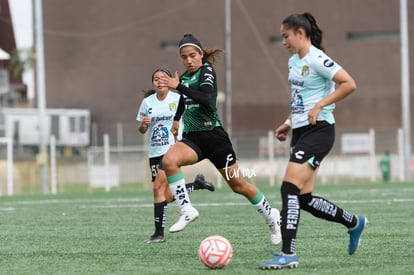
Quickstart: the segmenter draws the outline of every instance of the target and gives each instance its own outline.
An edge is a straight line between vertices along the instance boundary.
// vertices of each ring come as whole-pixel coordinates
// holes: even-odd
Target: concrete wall
[[[150,77],[155,68],[161,66],[182,72],[183,68],[177,51],[162,48],[163,43],[176,42],[186,33],[192,33],[200,39],[204,47],[216,47],[225,48],[224,21],[224,0],[202,0],[124,0],[120,1],[100,0],[43,0],[44,9],[47,103],[50,108],[89,108],[92,113],[92,120],[98,124],[98,134],[110,133],[115,141],[115,123],[120,122],[127,124],[124,135],[127,144],[133,144],[138,141],[135,124],[137,109],[142,99],[141,90],[151,88]],[[287,61],[290,55],[280,44],[271,44],[270,39],[279,35],[280,22],[289,14],[309,11],[314,14],[324,32],[324,43],[328,54],[347,69],[357,82],[358,91],[338,105],[336,112],[337,127],[344,129],[385,129],[399,127],[401,121],[400,72],[400,45],[398,39],[386,38],[353,41],[348,39],[349,33],[359,34],[390,33],[399,34],[399,0],[326,0],[302,1],[282,0],[240,1],[232,0],[232,34],[233,132],[268,131],[287,116],[290,96],[287,85]],[[223,56],[217,64],[219,90],[225,91],[225,65]],[[414,28],[410,28],[410,63],[414,65]],[[409,14],[414,14],[414,1],[408,1]],[[414,16],[409,16],[409,26],[414,26]],[[414,102],[414,96],[411,92],[411,106]]]

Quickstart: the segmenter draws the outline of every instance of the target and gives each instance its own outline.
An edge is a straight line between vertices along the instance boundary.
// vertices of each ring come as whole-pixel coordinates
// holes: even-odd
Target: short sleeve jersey
[[[139,109],[136,120],[139,122],[148,116],[152,119],[148,126],[149,134],[149,158],[158,157],[164,155],[167,151],[175,142],[174,137],[170,130],[172,126],[173,120],[178,104],[180,95],[174,92],[169,91],[165,99],[161,101],[158,99],[155,93],[145,98],[142,102]]]
[[[291,101],[290,105],[292,116],[292,128],[298,128],[309,124],[308,117],[308,113],[319,101],[327,96],[335,90],[335,83],[332,79],[337,72],[342,68],[318,48],[312,46],[306,56],[300,59],[298,54],[294,54],[289,60],[288,64],[289,70],[289,81],[291,89]],[[335,103],[327,106],[323,107],[317,118],[318,121],[324,120],[331,124],[336,123],[332,112],[335,108]]]
[[[184,95],[185,109],[183,117],[184,123],[184,132],[206,131],[211,130],[215,127],[222,125],[219,117],[217,113],[216,103],[217,101],[217,92],[216,75],[213,67],[206,63],[193,73],[185,72],[180,78],[181,84],[195,91],[200,91],[200,87],[207,85],[211,86],[213,90],[213,95],[210,104],[207,106],[201,105],[194,100]]]

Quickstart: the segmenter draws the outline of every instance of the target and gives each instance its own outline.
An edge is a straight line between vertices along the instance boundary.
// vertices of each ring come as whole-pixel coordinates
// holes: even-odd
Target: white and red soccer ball
[[[201,242],[199,247],[198,254],[200,261],[207,267],[211,269],[219,269],[225,267],[230,261],[232,257],[233,251],[231,243],[227,239],[223,237],[218,235],[213,235],[215,236],[210,236],[206,238]]]

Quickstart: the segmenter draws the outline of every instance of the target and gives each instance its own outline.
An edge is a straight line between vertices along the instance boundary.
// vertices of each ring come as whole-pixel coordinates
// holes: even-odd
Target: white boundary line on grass
[[[154,203],[142,202],[146,199],[132,198],[117,198],[115,199],[76,199],[72,200],[68,199],[37,200],[9,202],[8,205],[38,205],[61,204],[79,204],[79,208],[83,209],[94,208],[108,209],[123,208],[152,208]],[[390,199],[357,200],[338,200],[334,203],[341,204],[352,204],[373,203],[371,204],[384,203],[388,204],[395,203],[403,203],[414,202],[414,198],[394,198]],[[244,202],[223,202],[201,203],[193,203],[194,206],[205,207],[220,207],[246,206],[251,205],[246,201]],[[0,212],[15,211],[15,207],[9,206],[0,207]]]
[[[154,204],[116,204],[86,205],[82,205],[79,207],[83,209],[92,208],[112,209],[117,208],[152,208]],[[414,198],[407,199],[391,199],[377,200],[379,199],[373,200],[350,200],[336,201],[339,203],[344,204],[349,203],[353,204],[358,203],[374,203],[372,204],[381,203],[401,203],[414,202]],[[237,206],[245,206],[249,205],[247,202],[243,203],[236,203],[227,202],[223,203],[193,203],[194,206],[209,207]]]
[[[0,207],[0,212],[6,212],[15,211],[15,208],[13,207],[2,207],[1,209]]]
[[[114,205],[110,205],[107,204],[103,205],[83,205],[79,207],[83,209],[92,208],[151,208],[155,205],[153,204],[128,204],[120,205],[122,204]],[[206,207],[215,206],[213,207],[220,206],[242,206],[249,205],[246,203],[195,203],[192,205],[197,206],[208,206]]]

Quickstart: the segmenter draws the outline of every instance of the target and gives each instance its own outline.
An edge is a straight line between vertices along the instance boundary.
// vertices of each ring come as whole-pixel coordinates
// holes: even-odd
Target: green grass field
[[[178,218],[178,209],[174,202],[169,207],[166,235],[167,242],[162,244],[143,244],[144,240],[153,232],[153,217],[152,191],[133,187],[123,188],[106,193],[101,190],[90,192],[68,192],[57,195],[22,195],[0,198],[0,274],[262,274],[266,273],[297,274],[414,274],[414,184],[347,184],[318,186],[316,192],[353,213],[366,215],[370,222],[363,236],[361,248],[352,256],[347,255],[348,235],[342,226],[317,219],[303,212],[298,234],[297,252],[299,257],[299,268],[292,270],[261,271],[257,267],[259,263],[272,257],[266,250],[271,249],[279,253],[280,246],[271,246],[267,226],[246,199],[231,192],[227,186],[213,193],[206,191],[197,191],[191,194],[192,201],[200,213],[200,219],[191,224],[182,232],[171,234],[167,230]],[[233,246],[233,258],[227,267],[221,270],[208,270],[198,261],[197,250],[202,238],[217,233],[229,239]],[[279,186],[258,185],[273,206],[280,208],[280,197]]]

